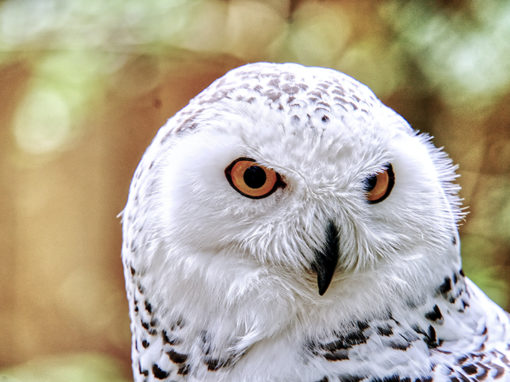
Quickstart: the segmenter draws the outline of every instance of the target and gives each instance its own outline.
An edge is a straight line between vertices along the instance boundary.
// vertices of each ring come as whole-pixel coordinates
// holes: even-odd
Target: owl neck
[[[363,317],[362,313],[353,313],[350,322],[335,321],[335,311],[326,312],[323,306],[316,309],[317,315],[295,308],[300,302],[295,300],[290,304],[275,300],[263,303],[264,299],[253,295],[253,304],[246,309],[235,304],[219,306],[212,310],[190,304],[187,309],[181,304],[181,311],[162,309],[158,302],[146,297],[143,284],[137,287],[131,313],[134,326],[133,335],[133,369],[141,381],[149,374],[159,378],[185,376],[190,373],[205,380],[216,373],[229,373],[251,359],[265,359],[269,365],[277,359],[279,365],[285,363],[282,354],[296,362],[302,363],[302,357],[316,359],[319,364],[338,360],[347,361],[351,351],[361,351],[361,347],[378,345],[381,349],[369,348],[371,354],[380,351],[389,343],[395,351],[402,352],[422,341],[429,350],[443,346],[444,338],[455,336],[456,326],[469,314],[470,298],[462,269],[446,275],[435,287],[432,293],[422,300],[404,301],[393,309]],[[377,341],[368,341],[372,337],[378,337]],[[279,291],[273,290],[272,296]]]

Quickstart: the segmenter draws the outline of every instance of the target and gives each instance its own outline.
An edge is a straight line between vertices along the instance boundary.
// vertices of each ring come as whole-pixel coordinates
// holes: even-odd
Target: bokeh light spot
[[[32,90],[28,92],[25,98],[18,107],[13,125],[13,131],[18,147],[27,152],[33,154],[41,154],[60,149],[68,143],[72,137],[71,118],[69,105],[61,94],[53,89],[40,87]]]

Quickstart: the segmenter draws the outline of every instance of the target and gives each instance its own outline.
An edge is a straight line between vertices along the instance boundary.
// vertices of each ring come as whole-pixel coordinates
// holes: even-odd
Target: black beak
[[[324,246],[321,251],[317,250],[315,254],[315,259],[312,265],[312,269],[317,273],[318,290],[321,297],[326,292],[330,284],[338,262],[339,256],[339,243],[338,230],[333,222],[329,221],[326,230],[326,238]]]

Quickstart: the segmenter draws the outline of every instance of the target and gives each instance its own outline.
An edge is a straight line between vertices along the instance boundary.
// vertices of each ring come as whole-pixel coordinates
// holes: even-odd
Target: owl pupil
[[[257,166],[252,166],[247,168],[243,176],[244,181],[247,186],[251,188],[256,189],[261,187],[265,184],[266,180],[266,176],[265,172],[261,167]]]
[[[377,177],[378,176],[374,175],[369,177],[364,181],[364,190],[368,192],[374,189],[375,186],[377,182]]]

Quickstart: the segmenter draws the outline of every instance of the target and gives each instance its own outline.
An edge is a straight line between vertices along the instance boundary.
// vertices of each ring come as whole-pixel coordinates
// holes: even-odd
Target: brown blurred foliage
[[[231,68],[253,61],[290,61],[339,69],[369,85],[386,103],[404,116],[416,129],[431,133],[460,166],[462,193],[471,213],[461,227],[465,272],[493,298],[508,309],[510,278],[510,91],[510,7],[502,2],[464,1],[451,2],[354,1],[160,0],[133,2],[7,0],[0,3],[0,240],[2,251],[0,274],[0,366],[8,367],[43,355],[96,352],[120,365],[119,378],[129,378],[130,333],[120,256],[121,228],[117,215],[124,206],[131,177],[139,158],[159,127],[203,88]],[[85,377],[76,361],[76,372],[66,380],[102,380],[97,376]],[[5,374],[28,380],[27,374],[7,368]],[[96,362],[84,357],[83,365]]]

